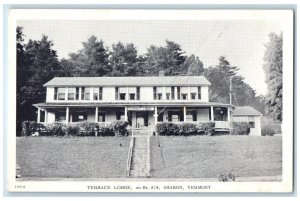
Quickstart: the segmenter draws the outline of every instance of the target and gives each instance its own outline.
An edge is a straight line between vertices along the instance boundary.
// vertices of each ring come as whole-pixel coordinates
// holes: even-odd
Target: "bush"
[[[21,135],[24,136],[29,136],[33,134],[33,133],[37,131],[41,132],[45,132],[46,131],[46,127],[41,123],[37,123],[34,121],[26,121],[22,122],[22,130]]]
[[[272,125],[265,125],[262,127],[261,134],[262,132],[262,136],[273,136],[276,132]]]
[[[66,125],[62,126],[62,132],[65,134],[63,135],[72,136],[77,136],[79,135],[80,127],[77,125]]]
[[[21,135],[24,136],[28,136],[32,135],[35,131],[36,123],[35,121],[23,121],[22,124],[22,130]]]
[[[98,131],[98,136],[114,136],[115,134],[111,125],[109,126],[99,126]]]
[[[190,135],[197,134],[197,128],[196,124],[192,123],[181,123],[177,125],[178,127],[179,133],[178,131],[179,135],[181,135],[187,136]]]
[[[115,136],[126,136],[128,135],[128,131],[127,128],[129,124],[128,121],[124,121],[118,120],[117,121],[113,121],[111,124],[111,126],[113,130],[113,131],[115,134]]]
[[[61,123],[48,123],[50,124],[46,124],[46,129],[48,137],[49,136],[60,136],[64,135],[63,128],[62,130],[63,124]]]
[[[177,135],[183,135],[185,136],[199,134],[203,133],[207,135],[213,135],[215,130],[215,123],[213,122],[206,122],[197,124],[195,123],[178,123],[164,122],[162,123],[158,123],[156,126],[156,131],[158,135],[164,135],[168,136],[172,135],[176,136]]]
[[[233,134],[236,135],[249,135],[250,131],[250,124],[246,122],[233,122]]]
[[[207,135],[211,136],[215,134],[215,122],[202,122],[198,124],[198,133],[199,133],[203,132],[206,136]]]

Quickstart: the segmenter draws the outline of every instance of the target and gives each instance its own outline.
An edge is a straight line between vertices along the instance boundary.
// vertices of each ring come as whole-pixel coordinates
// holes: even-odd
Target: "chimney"
[[[161,77],[165,76],[165,71],[161,70],[163,71],[159,71],[159,77]]]

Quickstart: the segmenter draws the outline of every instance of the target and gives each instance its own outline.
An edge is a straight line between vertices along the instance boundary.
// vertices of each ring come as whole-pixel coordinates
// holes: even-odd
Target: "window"
[[[182,96],[182,100],[187,100],[187,94],[181,94]]]
[[[153,99],[156,100],[157,98],[157,87],[153,87]]]
[[[76,100],[79,100],[79,87],[76,87]]]
[[[93,100],[99,100],[99,88],[93,88]]]
[[[101,87],[99,87],[99,100],[102,100],[103,96],[102,98],[103,91],[103,88]]]
[[[56,86],[54,89],[54,100],[58,100],[57,99],[58,88]]]
[[[166,99],[169,100],[170,100],[170,96],[171,94],[170,93],[166,93]]]
[[[99,112],[98,117],[98,122],[105,122],[105,113],[103,112]]]
[[[186,115],[187,121],[197,121],[197,111],[195,110],[190,110],[192,111],[187,111],[187,117]]]
[[[198,98],[200,101],[201,97],[201,87],[199,85],[198,90]]]
[[[253,121],[254,122],[249,122],[250,129],[251,128],[255,128],[255,122]]]
[[[177,99],[180,100],[180,87],[177,87]]]
[[[120,93],[120,100],[126,100],[126,94],[124,93]]]
[[[76,88],[68,88],[68,100],[75,100],[75,96]]]
[[[81,100],[84,100],[84,95],[85,87],[81,87]]]
[[[57,94],[58,100],[65,100],[65,92],[66,88],[58,88],[57,90]]]
[[[137,95],[136,99],[139,100],[140,100],[140,87],[137,87],[136,90],[137,91]]]
[[[157,93],[157,98],[158,100],[162,100],[162,93]]]
[[[115,100],[118,100],[119,98],[119,88],[117,87],[115,87]]]
[[[171,87],[171,97],[173,101],[175,98],[175,87]]]
[[[84,100],[90,100],[90,88],[85,88],[84,91]]]
[[[131,93],[129,94],[130,100],[135,100],[135,94],[134,93]]]
[[[116,114],[116,120],[121,120],[122,116],[124,117],[124,111],[117,111]]]
[[[196,93],[191,93],[191,99],[194,100],[196,99]]]
[[[162,112],[159,112],[157,120],[159,122],[163,122],[164,112],[160,111]]]

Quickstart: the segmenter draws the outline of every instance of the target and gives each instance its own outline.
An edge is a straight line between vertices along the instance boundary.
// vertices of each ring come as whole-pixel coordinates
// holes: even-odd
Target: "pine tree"
[[[266,96],[265,101],[267,106],[266,109],[266,113],[275,120],[279,120],[282,121],[282,33],[279,35],[272,33],[268,36],[270,37],[270,41],[265,45],[266,49],[264,59],[264,68],[266,75],[266,82],[268,86],[268,92]]]

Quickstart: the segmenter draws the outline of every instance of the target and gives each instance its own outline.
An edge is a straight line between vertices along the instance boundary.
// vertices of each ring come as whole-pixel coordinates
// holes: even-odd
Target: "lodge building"
[[[46,102],[33,105],[38,108],[37,121],[46,123],[61,122],[68,124],[85,121],[96,122],[100,124],[106,124],[116,120],[127,120],[133,129],[145,129],[154,130],[157,123],[162,122],[203,122],[214,121],[216,124],[216,129],[229,131],[232,125],[232,114],[234,109],[234,105],[213,102],[209,102],[209,91],[210,82],[203,76],[164,76],[145,77],[55,77],[44,85],[46,88]]]

